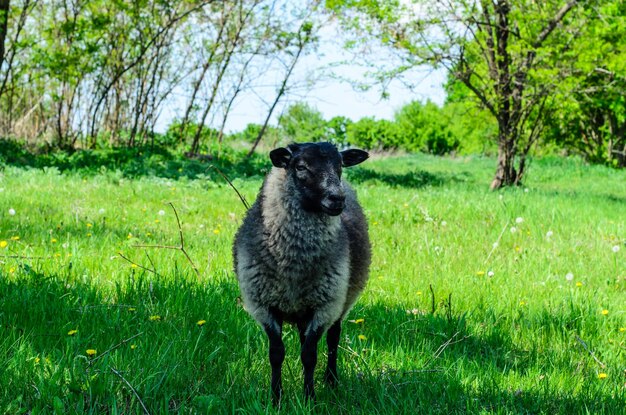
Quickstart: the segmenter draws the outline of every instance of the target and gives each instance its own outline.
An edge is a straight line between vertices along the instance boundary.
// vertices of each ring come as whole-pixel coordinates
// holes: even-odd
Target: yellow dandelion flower
[[[130,346],[131,350],[137,349],[135,348],[137,347],[136,344],[131,344]]]
[[[626,328],[624,327],[620,327],[619,330],[619,332],[626,332]]]
[[[14,241],[20,240],[20,237],[18,236],[12,236],[10,239]]]
[[[601,314],[606,316],[607,314],[608,316],[609,312],[607,309],[603,309],[601,312]]]
[[[132,233],[128,233],[127,238],[127,239],[131,239],[133,237]]]
[[[582,287],[583,285],[583,283],[581,282],[576,282],[576,287]]]
[[[515,250],[516,252],[520,252],[521,251],[521,247],[517,246],[516,245]]]
[[[366,336],[362,334],[360,334],[359,336],[358,334],[358,339],[363,341],[367,340]]]
[[[405,208],[409,206],[409,204],[408,203],[404,203],[403,205]]]
[[[87,233],[87,237],[92,237],[92,233]]]
[[[1,242],[0,240],[0,248],[6,248],[8,246],[8,242],[6,240],[2,240]]]
[[[602,372],[603,373],[599,373],[598,376],[599,379],[605,379],[609,376],[606,373]]]
[[[35,357],[34,362],[36,364],[38,364],[39,363],[41,359],[39,357]]]
[[[133,263],[129,266],[132,268],[138,268],[138,265],[134,263]]]
[[[10,272],[11,274],[15,272],[15,267],[11,267],[9,270],[9,274]]]
[[[90,223],[88,223],[85,225],[89,228],[93,227],[94,226]]]
[[[160,220],[159,219],[155,219],[155,223],[158,223],[156,224],[160,223]]]
[[[477,271],[476,274],[477,276],[481,276],[485,275],[485,271]]]
[[[51,241],[51,243],[56,243],[59,241],[55,238],[52,238]]]
[[[54,256],[56,258],[58,258],[62,255],[59,253],[55,253]]]
[[[196,324],[201,327],[202,326],[205,324],[206,324],[206,320],[198,320]]]
[[[526,302],[522,300],[522,301],[519,302],[519,305],[522,306],[526,305]]]
[[[95,349],[87,349],[86,352],[87,355],[93,357],[91,356],[95,356],[97,354],[97,350]]]
[[[128,310],[130,312],[135,312],[136,310],[137,309],[133,307],[129,307]]]
[[[157,315],[153,315],[149,317],[149,320],[152,321],[159,321],[161,320],[161,316]]]
[[[417,291],[417,293],[415,294],[419,295],[417,296],[422,295],[422,291]]]
[[[146,235],[147,236],[149,237],[153,235],[149,232],[147,232]]]
[[[218,229],[214,229],[213,232],[215,234],[219,234],[220,232],[220,230]]]
[[[359,324],[364,323],[364,319],[362,318],[358,318],[360,319],[356,319],[354,322],[355,324]]]
[[[371,224],[373,225],[378,225],[378,222],[376,221]]]
[[[69,331],[68,331],[67,335],[70,336],[75,336],[73,335],[77,334],[78,330],[74,329]]]

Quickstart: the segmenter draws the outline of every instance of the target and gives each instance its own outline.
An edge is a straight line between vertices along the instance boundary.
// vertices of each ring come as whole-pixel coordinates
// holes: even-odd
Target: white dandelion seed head
[[[98,212],[100,213],[98,214],[103,214],[105,213],[105,209],[104,208],[100,208]]]
[[[620,246],[618,245],[616,245],[612,247],[612,251],[615,253],[619,252],[620,248]]]
[[[521,217],[517,217],[515,220],[516,223],[519,224],[523,223],[524,221],[525,220]]]
[[[159,210],[158,214],[159,216],[163,216],[165,215],[165,211],[163,210]]]
[[[525,193],[528,193],[529,191],[528,187],[527,189],[526,187],[524,190]]]
[[[493,277],[495,274],[491,269],[489,272],[488,270],[487,276],[489,277]]]
[[[549,238],[553,236],[553,231],[549,230],[546,234],[546,237]]]
[[[501,193],[499,196],[500,201],[501,200],[503,199],[503,195]]]
[[[568,281],[572,281],[574,278],[574,277],[573,273],[569,272],[565,275],[565,279]]]
[[[499,245],[499,243],[498,242],[494,242],[492,245],[494,249],[498,247]]]
[[[65,250],[66,249],[69,247],[69,243],[67,242],[66,242],[62,244],[62,246]]]
[[[440,225],[443,227],[447,226],[447,222],[445,221],[441,221]]]
[[[8,211],[9,215],[14,216],[16,213],[16,211],[12,208],[11,207]]]
[[[510,230],[511,233],[515,233],[517,230],[517,228],[515,227],[511,227]]]

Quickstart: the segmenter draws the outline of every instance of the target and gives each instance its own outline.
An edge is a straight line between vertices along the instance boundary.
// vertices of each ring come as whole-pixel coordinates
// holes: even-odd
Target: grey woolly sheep
[[[337,381],[337,353],[342,321],[364,288],[368,277],[371,253],[366,220],[352,188],[341,178],[342,168],[359,164],[368,158],[368,153],[357,148],[339,152],[331,143],[304,143],[276,149],[269,153],[274,167],[266,177],[256,201],[249,210],[236,236],[233,249],[235,268],[245,308],[264,329],[269,339],[269,358],[272,370],[271,389],[275,403],[279,403],[282,391],[281,368],[286,353],[281,334],[283,322],[296,324],[300,336],[301,356],[304,372],[304,394],[307,399],[315,398],[313,377],[317,359],[317,344],[323,333],[327,331],[328,359],[324,380],[334,387]]]

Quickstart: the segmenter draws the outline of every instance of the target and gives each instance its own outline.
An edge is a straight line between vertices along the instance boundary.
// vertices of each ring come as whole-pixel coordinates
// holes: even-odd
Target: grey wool
[[[245,309],[264,328],[269,340],[269,355],[272,368],[271,388],[275,404],[279,401],[282,393],[281,368],[285,353],[282,337],[283,321],[297,325],[301,343],[301,355],[304,371],[304,393],[307,398],[314,398],[313,374],[317,360],[317,343],[325,332],[329,349],[325,379],[333,387],[337,381],[336,359],[342,321],[366,285],[371,257],[371,252],[366,220],[353,189],[341,177],[343,167],[350,167],[367,159],[368,154],[361,150],[353,149],[340,152],[331,143],[304,143],[276,149],[269,154],[274,166],[266,178],[256,201],[249,210],[236,236],[233,249],[235,268]]]

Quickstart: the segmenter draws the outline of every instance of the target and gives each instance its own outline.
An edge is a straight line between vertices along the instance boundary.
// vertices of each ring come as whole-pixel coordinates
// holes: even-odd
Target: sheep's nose
[[[345,195],[342,191],[341,193],[334,193],[328,194],[322,203],[322,207],[327,214],[334,216],[338,215],[344,210],[345,206],[345,199],[346,199]]]

